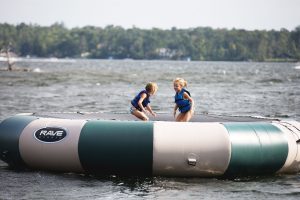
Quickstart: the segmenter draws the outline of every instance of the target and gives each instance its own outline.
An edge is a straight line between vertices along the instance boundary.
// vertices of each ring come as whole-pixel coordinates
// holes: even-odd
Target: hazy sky
[[[134,26],[141,28],[155,28],[169,29],[173,27],[182,28],[188,28],[208,26],[214,28],[234,28],[251,30],[274,29],[278,30],[282,28],[293,30],[296,26],[300,25],[300,0],[0,0],[0,23],[18,24],[22,22],[49,26],[56,22],[62,22],[68,27],[82,27],[88,25],[104,27],[108,25],[118,25],[126,28],[130,28]]]

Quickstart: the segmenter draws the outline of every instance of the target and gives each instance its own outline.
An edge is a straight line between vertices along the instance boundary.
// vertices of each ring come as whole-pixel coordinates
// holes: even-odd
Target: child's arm
[[[148,104],[146,107],[147,109],[151,114],[152,115],[155,117],[156,115],[152,110],[150,105]]]
[[[189,93],[184,92],[183,96],[185,100],[186,99],[189,100],[191,104],[191,109],[193,113],[194,111],[194,100],[187,94]]]
[[[178,108],[177,104],[175,104],[174,111],[173,116],[174,114],[174,119],[176,116],[176,112]]]
[[[139,107],[141,108],[143,112],[147,112],[146,111],[142,104],[143,100],[148,96],[144,93],[142,94],[141,95],[141,96],[138,102]]]

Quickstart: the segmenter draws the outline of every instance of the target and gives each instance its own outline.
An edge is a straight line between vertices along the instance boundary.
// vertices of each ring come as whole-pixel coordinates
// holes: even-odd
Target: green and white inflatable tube
[[[222,122],[192,122],[182,123],[167,121],[152,121],[148,122],[93,119],[64,119],[31,115],[25,116],[17,115],[4,120],[0,124],[0,159],[14,167],[26,167],[34,169],[67,172],[71,172],[101,175],[174,176],[195,177],[205,177],[251,175],[262,175],[280,173],[296,173],[300,171],[300,123],[295,121],[278,121]]]

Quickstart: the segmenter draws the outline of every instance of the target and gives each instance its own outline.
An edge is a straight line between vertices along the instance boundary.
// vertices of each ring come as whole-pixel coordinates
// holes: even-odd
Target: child
[[[131,114],[144,121],[148,121],[149,119],[146,114],[146,109],[147,109],[149,113],[153,115],[155,117],[156,115],[152,110],[149,104],[150,102],[150,96],[154,95],[156,92],[158,88],[157,84],[152,82],[151,82],[146,85],[145,90],[142,90],[131,102],[132,105],[130,109]]]
[[[174,109],[174,118],[176,117],[176,121],[181,122],[185,122],[189,121],[192,117],[194,113],[194,102],[190,94],[187,90],[183,89],[187,86],[187,81],[181,78],[177,78],[173,81],[174,87],[174,89],[176,93],[175,96],[175,104],[176,102]],[[180,112],[177,117],[176,116],[176,112],[178,108]]]

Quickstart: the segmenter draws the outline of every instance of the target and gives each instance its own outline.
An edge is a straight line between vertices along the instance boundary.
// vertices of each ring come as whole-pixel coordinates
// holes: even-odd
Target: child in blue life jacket
[[[187,81],[181,78],[176,78],[173,82],[175,93],[176,91],[175,98],[174,117],[178,122],[185,122],[189,121],[192,117],[194,113],[194,101],[191,97],[190,93],[185,88],[187,85]],[[176,112],[178,108],[180,112],[176,118]]]
[[[152,82],[151,82],[146,85],[145,90],[143,90],[131,101],[131,105],[132,105],[130,109],[131,114],[144,121],[148,121],[149,119],[147,115],[145,114],[147,113],[146,110],[152,115],[155,117],[156,115],[152,110],[149,104],[150,102],[150,96],[153,96],[156,92],[158,88],[157,84]]]

